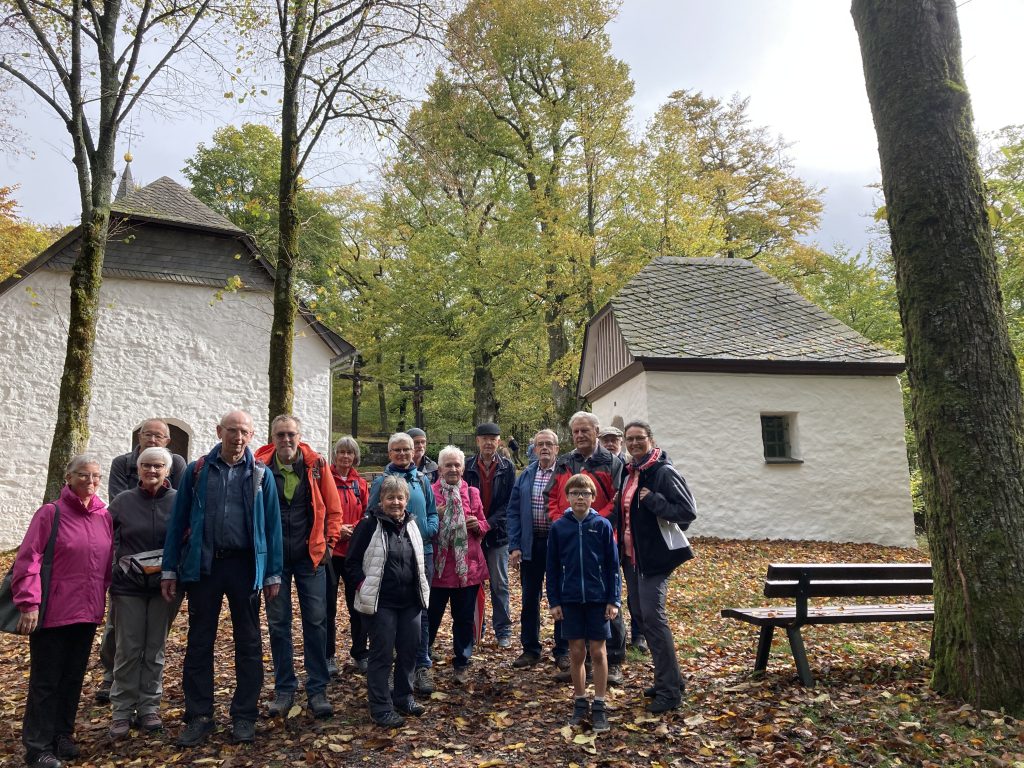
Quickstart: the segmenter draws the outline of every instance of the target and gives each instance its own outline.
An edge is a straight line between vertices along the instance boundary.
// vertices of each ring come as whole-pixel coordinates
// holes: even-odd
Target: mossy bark
[[[867,89],[876,128],[904,335],[915,430],[919,447],[935,582],[934,667],[932,685],[936,690],[982,707],[1024,714],[1024,448],[1024,408],[997,280],[997,270],[978,161],[969,98],[963,74],[954,0],[853,0],[852,12],[860,41]]]

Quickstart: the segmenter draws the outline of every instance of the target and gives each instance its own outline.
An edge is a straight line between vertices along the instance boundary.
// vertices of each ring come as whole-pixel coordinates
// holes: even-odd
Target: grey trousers
[[[111,595],[114,616],[115,650],[111,696],[113,720],[120,720],[159,712],[161,699],[165,641],[181,603],[181,590],[173,603],[167,603],[160,594],[141,596]]]
[[[641,574],[628,562],[624,560],[623,569],[626,576],[628,592],[636,597],[634,604],[638,610],[644,634],[649,646],[654,668],[654,685],[657,697],[680,702],[682,679],[678,664],[674,641],[668,622],[666,607],[667,586],[671,573],[648,576]]]

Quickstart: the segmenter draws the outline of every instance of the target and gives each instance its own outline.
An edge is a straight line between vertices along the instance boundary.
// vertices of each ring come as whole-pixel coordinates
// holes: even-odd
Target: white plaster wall
[[[620,417],[624,425],[634,418],[649,421],[648,410],[647,373],[642,371],[625,382],[605,396],[595,399],[591,404],[591,410],[598,418],[602,426],[612,425],[615,418]]]
[[[190,460],[216,444],[215,427],[221,414],[235,407],[251,411],[258,427],[254,445],[263,444],[267,429],[269,338],[272,308],[269,296],[261,294],[230,294],[218,302],[211,288],[161,282],[104,279],[95,351],[89,450],[101,457],[105,474],[113,457],[130,450],[132,430],[145,418],[155,415],[167,418],[190,435]],[[17,546],[42,496],[66,346],[69,291],[67,273],[38,272],[0,298],[0,431],[21,439],[0,441],[0,547]],[[300,319],[295,344],[295,407],[304,424],[304,440],[324,452],[329,442],[330,386],[330,351]]]
[[[624,414],[624,419],[645,418],[652,424],[658,443],[665,448],[692,488],[698,507],[698,521],[690,528],[694,534],[732,538],[850,541],[909,546],[915,542],[901,396],[897,377],[801,376],[648,372],[635,378],[593,404],[603,423],[613,415],[610,402],[637,409]],[[761,413],[795,413],[794,452],[802,464],[765,464],[760,423]],[[635,391],[640,386],[646,391],[646,398]]]

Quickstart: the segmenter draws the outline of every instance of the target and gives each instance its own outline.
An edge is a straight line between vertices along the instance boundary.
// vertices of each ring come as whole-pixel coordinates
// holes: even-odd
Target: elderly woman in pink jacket
[[[458,447],[448,445],[438,455],[439,478],[432,486],[439,517],[439,529],[434,541],[434,575],[431,585],[428,613],[430,647],[432,648],[445,610],[450,602],[453,623],[454,681],[462,686],[469,681],[468,667],[476,633],[480,586],[489,575],[481,543],[489,528],[483,509],[478,489],[471,487],[462,478],[465,465],[465,455]]]
[[[106,593],[112,577],[112,523],[104,501],[96,495],[102,478],[99,461],[91,455],[74,456],[67,468],[66,482],[58,499],[36,510],[13,565],[12,598],[21,615],[17,631],[29,635],[30,671],[22,733],[27,765],[42,768],[60,768],[63,758],[74,758],[80,752],[72,736],[80,695],[96,628],[103,619]],[[45,607],[42,600],[41,569],[55,519],[57,529]]]

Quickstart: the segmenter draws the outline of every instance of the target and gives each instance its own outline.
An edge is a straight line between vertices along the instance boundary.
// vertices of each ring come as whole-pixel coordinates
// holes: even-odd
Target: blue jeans
[[[293,659],[291,585],[294,578],[302,623],[304,666],[307,677],[305,689],[309,698],[325,691],[329,680],[326,652],[327,635],[326,618],[326,570],[322,565],[314,568],[311,561],[305,560],[283,566],[281,589],[276,599],[266,601],[266,609],[275,677],[275,692],[293,694],[298,688]]]
[[[429,609],[424,609],[421,614],[421,636],[416,658],[415,668],[432,668],[432,662],[430,654],[429,623]],[[432,583],[434,572],[434,567],[433,552],[424,552],[424,563],[426,578],[428,585]]]

